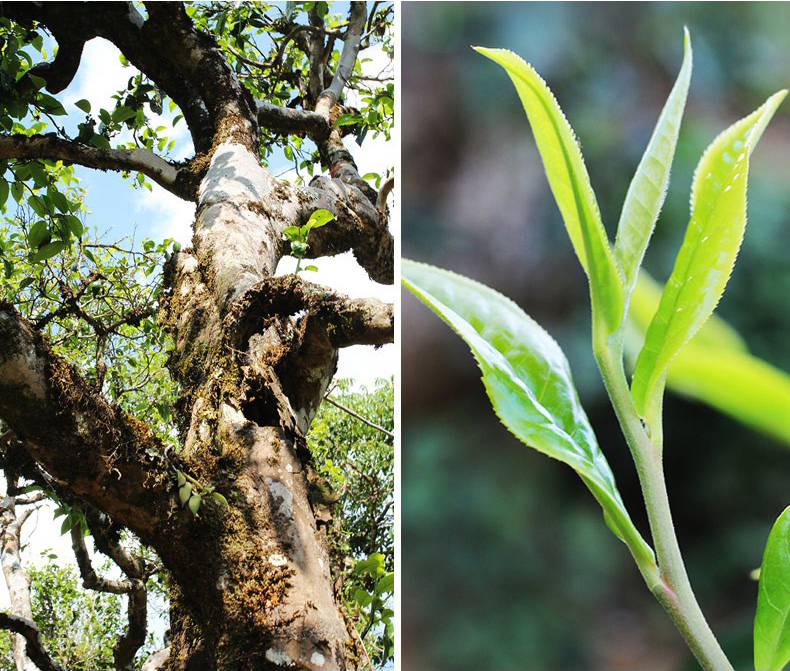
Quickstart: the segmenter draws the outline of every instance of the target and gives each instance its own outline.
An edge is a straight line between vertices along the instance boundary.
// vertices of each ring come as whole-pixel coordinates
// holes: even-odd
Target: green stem
[[[642,489],[657,558],[661,580],[648,586],[674,622],[703,669],[707,671],[733,671],[732,667],[709,626],[698,604],[690,584],[673,524],[664,475],[660,439],[652,441],[642,424],[633,402],[622,365],[622,358],[612,353],[622,351],[616,343],[611,347],[595,347],[595,353],[606,387],[634,460]]]

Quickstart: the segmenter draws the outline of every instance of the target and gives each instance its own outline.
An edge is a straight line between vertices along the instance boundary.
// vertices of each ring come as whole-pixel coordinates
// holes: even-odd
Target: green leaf
[[[230,508],[227,500],[221,493],[214,491],[209,495],[227,508]]]
[[[74,103],[76,107],[77,107],[81,110],[86,113],[90,113],[91,109],[91,103],[86,99],[82,99]]]
[[[24,188],[21,182],[16,181],[11,184],[11,193],[14,199],[19,204],[22,198]]]
[[[118,106],[112,113],[111,117],[113,122],[120,123],[136,116],[136,111],[126,106]]]
[[[66,219],[69,231],[77,238],[81,238],[84,233],[84,226],[81,220],[77,216],[73,215],[68,215],[64,218]]]
[[[183,472],[177,470],[177,484],[179,488],[183,487],[183,486],[186,482],[186,478]]]
[[[188,500],[188,507],[193,515],[197,515],[202,501],[202,499],[200,495],[194,492]]]
[[[594,332],[603,338],[616,330],[624,316],[623,289],[606,233],[602,223],[597,203],[577,140],[572,129],[547,85],[532,67],[514,53],[509,50],[474,47],[477,51],[504,67],[516,87],[532,128],[551,188],[577,255],[589,278],[593,313]]]
[[[771,531],[766,546],[760,573],[757,609],[754,625],[754,654],[755,668],[759,671],[781,671],[790,661],[790,506],[781,513]]]
[[[9,192],[9,186],[8,182],[4,179],[0,178],[0,206],[4,206],[8,198]]]
[[[379,594],[389,593],[394,591],[394,572],[389,572],[378,581],[376,587],[376,592]]]
[[[325,209],[318,209],[312,213],[308,221],[302,228],[307,234],[311,230],[325,225],[335,219],[335,216],[329,211]]]
[[[28,244],[30,248],[36,250],[46,241],[51,238],[51,233],[46,222],[41,220],[33,224],[30,229],[28,235]]]
[[[97,148],[104,149],[111,149],[111,145],[108,139],[102,135],[98,134],[94,134],[88,143]]]
[[[714,314],[670,363],[667,374],[667,387],[677,392],[702,401],[746,424],[779,440],[790,447],[790,382],[790,375],[749,353],[742,338],[731,326]],[[626,339],[626,347],[635,359],[644,340],[645,332],[659,304],[662,289],[644,270],[640,270],[629,311],[629,335]]]
[[[679,75],[659,118],[655,129],[627,192],[618,226],[614,254],[624,277],[624,299],[627,304],[634,287],[637,274],[664,200],[691,77],[692,63],[692,52],[688,30],[684,30],[684,59]]]
[[[461,276],[423,264],[402,260],[403,284],[448,323],[469,345],[481,369],[486,390],[498,417],[513,434],[528,445],[571,466],[582,478],[604,510],[607,521],[616,535],[626,542],[641,567],[655,567],[652,551],[632,523],[616,487],[613,475],[599,447],[574,387],[566,358],[556,342],[513,302],[490,288]]]
[[[638,357],[632,384],[632,392],[637,410],[644,416],[654,407],[663,394],[664,380],[669,363],[710,316],[722,295],[743,237],[746,221],[746,196],[749,156],[767,124],[787,92],[782,90],[772,96],[755,112],[734,124],[717,137],[704,153],[697,167],[692,185],[691,218],[672,273],[667,283],[658,309],[648,329],[644,346]]]
[[[53,257],[70,246],[66,243],[61,241],[54,241],[56,242],[51,242],[42,246],[30,259],[31,263],[36,263],[47,260]]]
[[[187,482],[179,487],[179,499],[182,506],[186,504],[190,497],[192,493],[192,487],[191,483]]]
[[[65,195],[60,192],[56,191],[51,191],[49,194],[55,206],[59,211],[63,213],[67,213],[70,211],[69,204],[68,200]]]

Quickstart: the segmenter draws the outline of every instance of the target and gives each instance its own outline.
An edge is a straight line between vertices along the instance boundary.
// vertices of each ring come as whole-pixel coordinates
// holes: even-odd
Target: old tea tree
[[[675,356],[702,329],[722,295],[744,234],[749,158],[764,129],[788,91],[774,93],[760,108],[723,131],[704,152],[694,175],[691,194],[691,218],[673,270],[648,329],[629,385],[623,363],[626,315],[638,281],[640,266],[664,198],[691,75],[692,50],[686,31],[683,66],[628,190],[613,247],[607,238],[579,146],[550,89],[534,69],[514,53],[500,49],[476,48],[480,53],[504,67],[516,87],[530,122],[550,185],[576,253],[588,277],[591,297],[593,350],[608,393],[635,462],[646,505],[653,542],[652,548],[634,526],[574,388],[566,356],[547,332],[506,297],[470,279],[428,265],[403,260],[403,284],[453,328],[469,345],[482,371],[482,378],[496,414],[511,432],[528,445],[573,467],[602,507],[607,525],[628,547],[650,591],[666,609],[704,670],[727,671],[733,668],[705,620],[691,588],[673,526],[662,464],[662,401],[668,366]],[[790,660],[790,507],[781,514],[769,536],[761,570],[754,634],[755,667],[760,671],[780,671]]]

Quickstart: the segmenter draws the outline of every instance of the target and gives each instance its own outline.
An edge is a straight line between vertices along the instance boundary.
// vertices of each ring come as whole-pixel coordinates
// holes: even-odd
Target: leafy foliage
[[[301,261],[305,256],[308,249],[308,237],[311,230],[315,228],[321,227],[333,221],[335,217],[329,211],[322,209],[318,209],[312,213],[308,221],[302,226],[292,226],[286,227],[283,231],[283,236],[285,240],[289,242],[291,253],[297,260],[297,265],[294,272],[299,273],[301,266]],[[305,267],[305,270],[317,270],[317,267],[310,265]]]
[[[368,425],[332,404],[324,402],[307,438],[318,469],[342,504],[334,505],[335,523],[331,529],[333,572],[342,587],[343,601],[367,647],[371,659],[381,667],[393,658],[394,644],[393,617],[394,536],[393,521],[394,451],[391,437]],[[351,391],[350,381],[340,381],[330,397],[367,420],[391,432],[393,428],[394,389],[392,381],[380,380],[373,390]]]
[[[65,668],[75,671],[98,671],[102,669],[113,669],[113,646],[119,633],[123,632],[125,625],[122,598],[116,595],[85,590],[81,587],[74,567],[49,563],[43,566],[32,565],[26,569],[31,580],[32,603],[34,619],[41,632],[43,642],[55,661]],[[0,671],[15,671],[10,642],[10,635],[4,632],[0,636]],[[109,567],[109,561],[101,570],[106,571]]]

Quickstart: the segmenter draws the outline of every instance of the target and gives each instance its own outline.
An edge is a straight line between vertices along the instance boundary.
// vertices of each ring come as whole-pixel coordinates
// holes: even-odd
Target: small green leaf
[[[302,227],[307,232],[315,228],[321,227],[334,220],[335,216],[327,210],[323,209],[318,209],[312,213],[306,224]]]
[[[692,185],[691,218],[673,270],[661,299],[660,305],[648,329],[644,346],[637,360],[632,385],[632,393],[637,410],[644,416],[652,413],[663,393],[665,375],[670,361],[709,318],[722,295],[732,270],[743,237],[746,221],[746,190],[750,154],[787,91],[780,91],[772,96],[755,112],[734,124],[718,136],[706,150],[697,167]]]
[[[230,508],[227,500],[221,493],[214,491],[209,495],[227,508]]]
[[[9,192],[9,186],[8,182],[4,179],[0,178],[0,206],[4,206],[8,198]]]
[[[186,478],[183,472],[179,471],[177,471],[177,484],[180,489],[186,482]]]
[[[20,203],[23,193],[24,188],[22,182],[16,181],[12,183],[10,188],[12,196],[17,203]]]
[[[36,263],[47,260],[53,257],[70,246],[66,243],[61,241],[55,241],[42,246],[30,259],[31,263]]]
[[[784,510],[775,523],[769,535],[760,571],[757,610],[754,625],[754,654],[755,668],[759,671],[781,671],[790,661],[790,506]]]
[[[186,504],[190,497],[192,493],[192,487],[191,483],[187,482],[179,487],[179,499],[182,506]]]
[[[478,52],[504,67],[517,89],[532,128],[550,185],[578,258],[589,278],[593,313],[594,331],[597,337],[606,337],[617,329],[624,316],[623,289],[608,239],[602,223],[597,203],[576,137],[550,89],[534,69],[516,54],[508,50],[474,47]]]
[[[566,358],[556,342],[513,302],[488,287],[458,275],[423,264],[402,260],[403,284],[451,326],[469,345],[481,369],[486,390],[498,417],[514,435],[528,445],[571,466],[580,476],[603,508],[607,522],[618,537],[626,542],[640,566],[654,569],[655,563],[652,551],[632,523],[616,487],[613,475],[598,445],[573,383]]]
[[[313,265],[308,265],[303,268],[303,270],[308,271],[316,272],[319,270],[317,266]]]
[[[654,131],[628,190],[618,226],[615,247],[615,257],[624,276],[624,298],[627,303],[633,290],[637,274],[664,200],[691,77],[692,55],[689,32],[684,30],[684,54],[683,63],[676,82],[662,111]]]
[[[90,113],[91,109],[91,103],[86,99],[82,99],[74,103],[76,107],[77,107],[81,110],[86,113]]]
[[[190,497],[188,501],[188,507],[193,515],[197,515],[202,501],[202,499],[200,495],[194,492]]]

